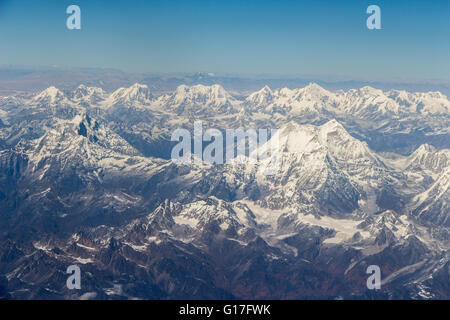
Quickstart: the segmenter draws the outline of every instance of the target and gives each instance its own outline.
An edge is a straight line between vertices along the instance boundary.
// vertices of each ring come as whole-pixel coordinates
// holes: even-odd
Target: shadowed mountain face
[[[308,299],[313,298],[338,299],[450,299],[449,262],[450,101],[439,92],[417,93],[393,90],[386,92],[369,87],[332,92],[314,84],[298,89],[273,89],[266,87],[243,98],[234,97],[219,85],[183,85],[171,93],[157,96],[145,85],[136,84],[110,93],[83,85],[70,92],[51,87],[37,94],[0,97],[0,299],[93,299]],[[203,129],[279,128],[265,145],[259,145],[255,152],[264,152],[275,138],[279,165],[272,175],[264,175],[265,162],[234,161],[226,164],[176,163],[170,159],[172,147],[171,135],[176,129],[185,128],[192,132],[196,120],[202,120]],[[366,285],[369,265],[379,265],[382,276],[381,290],[369,290]],[[75,264],[81,268],[81,290],[68,290],[66,268]]]

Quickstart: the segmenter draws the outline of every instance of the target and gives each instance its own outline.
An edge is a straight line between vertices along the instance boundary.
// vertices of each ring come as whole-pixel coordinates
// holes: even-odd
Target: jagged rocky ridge
[[[0,297],[19,299],[42,298],[130,298],[153,299],[182,298],[349,298],[428,298],[449,299],[449,268],[449,101],[440,93],[385,92],[367,87],[356,90],[330,92],[314,84],[300,89],[272,89],[265,87],[243,99],[236,99],[219,86],[180,86],[174,93],[155,97],[146,86],[137,84],[108,94],[99,88],[79,87],[72,91],[49,88],[35,95],[0,97]],[[202,120],[205,128],[278,128],[280,168],[273,176],[262,175],[262,164],[237,163],[223,165],[175,164],[169,159],[171,146],[170,135],[177,127],[192,129],[194,120]],[[65,288],[66,268],[72,264],[80,264],[83,276],[82,290],[73,292]],[[380,265],[383,277],[382,290],[372,292],[366,288],[366,267],[372,264]]]

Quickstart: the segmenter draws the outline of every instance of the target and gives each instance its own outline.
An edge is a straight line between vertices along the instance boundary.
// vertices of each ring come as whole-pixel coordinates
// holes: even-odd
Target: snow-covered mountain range
[[[273,90],[267,86],[245,97],[234,97],[219,85],[179,86],[173,93],[157,96],[144,85],[137,84],[108,93],[100,88],[81,86],[69,91],[51,87],[39,93],[0,98],[0,275],[7,297],[16,298],[189,298],[438,298],[449,299],[450,210],[448,206],[450,178],[450,101],[439,92],[415,93],[393,90],[386,92],[370,87],[332,92],[313,84],[297,89],[284,88]],[[195,163],[175,164],[170,158],[172,132],[180,127],[193,131],[194,120],[202,120],[205,128],[279,128],[272,138],[278,140],[279,169],[272,175],[262,174],[266,163],[235,162],[222,165]],[[82,291],[74,293],[65,287],[65,269],[72,264],[79,264],[84,275]],[[371,291],[366,288],[366,267],[373,264],[381,266],[383,280],[381,290]],[[268,145],[261,145],[256,152],[262,152]]]

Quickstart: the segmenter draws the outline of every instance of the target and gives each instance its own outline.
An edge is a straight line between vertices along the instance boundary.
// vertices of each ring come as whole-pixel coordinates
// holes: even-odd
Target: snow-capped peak
[[[272,102],[272,101],[274,97],[272,90],[266,85],[261,89],[249,95],[246,99],[246,101],[254,105],[264,106],[265,105]]]
[[[327,134],[335,132],[339,132],[345,135],[349,135],[345,128],[342,125],[342,124],[335,119],[331,119],[320,127],[322,132]]]
[[[359,89],[351,89],[345,92],[339,94],[341,108],[344,112],[369,119],[373,119],[384,116],[388,116],[394,114],[398,114],[406,111],[405,108],[400,106],[398,102],[385,95],[383,91],[369,86],[366,86]]]
[[[278,111],[287,114],[307,114],[309,115],[321,113],[324,111],[335,110],[338,105],[338,101],[336,99],[336,94],[326,90],[320,86],[314,83],[311,83],[304,87],[299,89],[294,89],[284,88],[274,91],[270,100],[268,99],[269,104],[273,104],[267,111]],[[260,91],[255,97],[261,97],[264,91]],[[268,91],[264,94],[268,95]]]
[[[415,109],[423,114],[450,114],[450,102],[447,97],[443,94],[439,92],[428,92],[426,93],[415,93],[413,97],[413,101],[412,103],[416,105]]]
[[[211,86],[207,86],[199,84],[200,85],[189,86],[185,85],[181,85],[177,87],[175,94],[175,100],[180,102],[186,99],[192,99],[193,101],[198,100],[202,100],[205,98],[212,100],[213,99],[224,101],[231,98],[231,95],[221,86],[217,84]]]
[[[311,94],[309,95],[316,96],[330,95],[333,94],[329,91],[328,91],[316,83],[309,83],[308,85],[300,89],[299,91],[305,94],[306,93]]]
[[[410,170],[431,170],[432,172],[439,173],[445,168],[447,167],[450,162],[450,150],[446,149],[441,150],[437,151],[434,147],[427,144],[423,144],[418,148],[408,157],[407,162],[407,168]]]
[[[60,158],[70,159],[98,165],[99,160],[106,157],[121,155],[133,156],[141,154],[122,138],[107,127],[85,113],[75,115],[72,119],[68,120],[57,119],[51,127],[47,128],[43,135],[32,143],[33,147],[30,157],[34,162],[39,163],[42,159],[56,158]]]
[[[375,212],[376,204],[365,198],[368,204],[358,203],[358,199],[363,199],[363,189],[368,186],[378,186],[389,173],[384,164],[375,153],[370,150],[366,144],[351,136],[339,122],[334,119],[320,126],[309,125],[301,125],[292,121],[281,127],[275,135],[266,143],[257,149],[257,154],[271,154],[275,156],[266,160],[262,160],[256,172],[258,182],[263,185],[265,190],[271,190],[269,194],[264,201],[264,205],[274,208],[283,208],[287,206],[298,208],[303,212],[310,210],[304,203],[321,205],[319,199],[325,195],[331,199],[334,207],[330,209],[329,203],[326,210],[338,212],[351,212],[363,204]],[[264,174],[267,168],[273,168],[274,175],[269,176]],[[317,213],[317,209],[310,211]]]
[[[320,126],[308,125],[301,125],[293,121],[291,121],[280,128],[274,137],[274,138],[279,140],[279,149],[281,153],[289,153],[302,154],[306,152],[313,152],[319,150],[335,149],[340,146],[348,144],[353,144],[358,145],[358,149],[363,148],[365,149],[364,144],[351,136],[339,122],[335,120],[332,120]],[[346,152],[353,152],[356,150],[348,150]],[[270,145],[270,140],[267,144]]]
[[[169,108],[174,110],[177,114],[186,113],[200,113],[205,112],[210,113],[212,112],[217,113],[234,112],[238,110],[233,107],[236,102],[236,100],[221,86],[217,84],[211,86],[207,86],[199,84],[194,86],[180,85],[176,90],[169,98],[166,102]]]
[[[358,91],[363,95],[375,96],[384,95],[383,91],[370,86],[365,86],[361,88]]]
[[[440,92],[409,92],[402,90],[390,90],[387,94],[387,96],[398,103],[405,108],[408,112],[412,113],[431,114],[450,114],[450,103],[445,95]]]
[[[152,99],[152,95],[147,85],[137,83],[128,88],[120,88],[113,92],[110,97],[110,100],[113,105],[120,104],[128,106],[132,106],[136,104],[140,104],[145,105],[150,103]]]
[[[88,87],[84,85],[80,85],[73,91],[72,95],[72,99],[76,101],[93,104],[97,104],[98,103],[106,98],[106,94],[103,89],[96,87]]]
[[[94,94],[103,94],[105,93],[103,89],[96,87],[89,87],[84,85],[80,85],[73,91],[74,98],[80,99],[85,96],[88,96]]]
[[[33,101],[41,103],[48,103],[52,104],[62,102],[62,101],[67,99],[65,95],[62,91],[57,88],[53,86],[50,87],[44,90],[33,98]]]
[[[425,154],[426,153],[431,152],[435,152],[436,150],[437,149],[428,144],[422,144],[414,153],[417,155]]]

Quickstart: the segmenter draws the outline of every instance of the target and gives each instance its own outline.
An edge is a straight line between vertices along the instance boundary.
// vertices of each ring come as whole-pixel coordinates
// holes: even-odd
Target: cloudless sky
[[[369,0],[313,0],[309,1],[295,0],[232,0],[210,1],[188,0],[184,1],[166,0],[0,0],[0,65],[13,65],[115,68],[132,72],[218,72],[246,74],[308,75],[345,76],[356,78],[389,80],[396,79],[415,80],[450,79],[450,0]],[[81,7],[82,30],[68,30],[66,26],[66,9],[71,3]],[[366,29],[367,6],[375,4],[381,7],[381,30]]]

